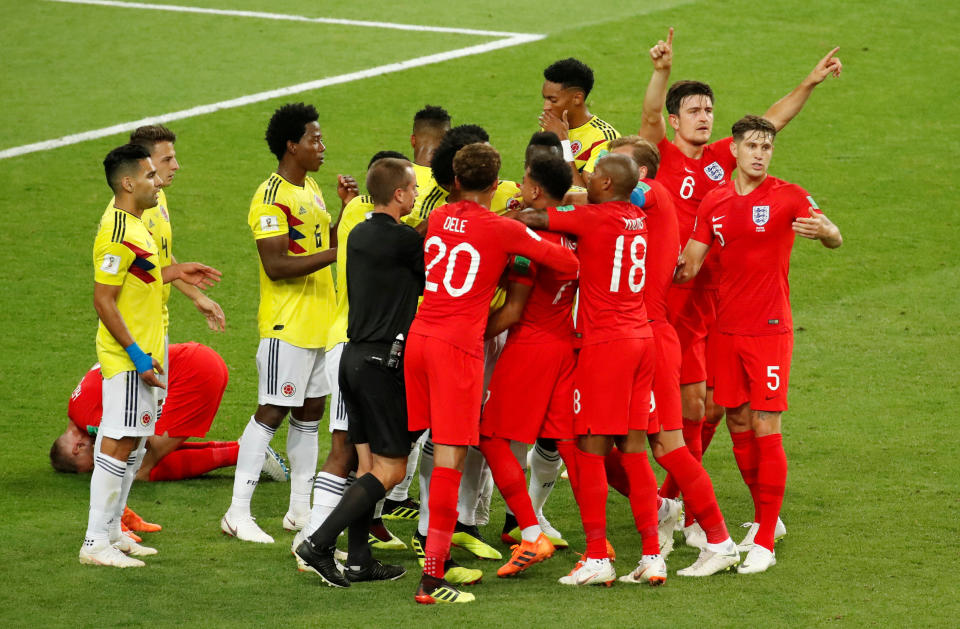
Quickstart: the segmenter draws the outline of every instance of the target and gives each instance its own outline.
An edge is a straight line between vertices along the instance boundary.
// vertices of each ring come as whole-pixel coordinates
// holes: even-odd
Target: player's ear
[[[679,120],[677,114],[669,114],[667,119],[670,126],[674,131],[677,131],[679,127]]]
[[[415,134],[411,134],[410,139],[411,148],[416,149],[417,145],[417,139]]]
[[[578,107],[584,104],[585,99],[585,95],[583,91],[577,90],[573,93],[572,101],[574,105]]]
[[[287,147],[287,152],[293,155],[297,152],[296,151],[298,143],[289,140],[288,139],[286,149]]]
[[[730,144],[730,150],[733,157],[736,158],[737,156],[737,141],[734,139]]]

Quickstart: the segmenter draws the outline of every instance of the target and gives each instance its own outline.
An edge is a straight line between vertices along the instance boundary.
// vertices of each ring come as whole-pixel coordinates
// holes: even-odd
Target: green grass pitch
[[[960,8],[947,2],[612,1],[595,5],[564,0],[543,4],[488,0],[484,3],[266,0],[169,0],[205,7],[545,34],[541,41],[172,122],[183,167],[169,193],[178,259],[204,261],[224,271],[223,283],[211,293],[227,311],[228,331],[215,336],[182,296],[171,297],[171,341],[201,340],[221,352],[232,376],[210,439],[236,439],[254,408],[257,283],[255,250],[245,221],[251,194],[276,165],[262,138],[269,115],[283,101],[316,103],[329,151],[317,179],[331,203],[337,172],[361,177],[368,158],[379,149],[407,150],[412,114],[426,103],[444,105],[458,123],[481,123],[504,156],[503,177],[519,179],[523,145],[536,126],[543,67],[559,58],[575,55],[593,66],[598,80],[589,107],[624,133],[635,132],[650,67],[646,49],[676,26],[674,77],[709,81],[717,94],[716,138],[744,113],[759,113],[798,83],[832,45],[840,45],[844,76],[826,82],[778,139],[771,173],[805,186],[844,233],[845,245],[833,253],[807,241],[796,242],[792,278],[796,335],[790,408],[784,426],[790,471],[783,516],[790,533],[778,546],[778,566],[750,579],[730,574],[690,582],[672,573],[695,560],[695,551],[683,547],[670,558],[671,577],[663,588],[564,589],[555,582],[576,560],[566,551],[514,581],[496,580],[495,567],[454,551],[458,560],[487,571],[474,605],[426,609],[412,603],[417,571],[410,553],[380,553],[412,569],[402,581],[334,591],[295,571],[281,523],[288,485],[264,482],[255,495],[254,514],[278,543],[266,548],[223,537],[217,522],[230,501],[232,470],[185,482],[135,485],[130,505],[165,528],[146,539],[161,551],[144,569],[123,571],[81,567],[76,558],[87,516],[89,478],[54,474],[46,460],[50,442],[64,428],[68,395],[95,357],[89,257],[96,225],[108,196],[100,163],[107,151],[125,140],[121,134],[0,161],[0,331],[0,434],[5,444],[0,470],[0,626],[277,626],[679,626],[957,626],[960,441],[953,403],[960,385],[960,296],[957,97]],[[0,0],[0,150],[487,41],[495,38],[54,3]],[[705,458],[731,531],[752,515],[750,502],[722,430]],[[610,530],[622,575],[640,555],[626,500],[610,496]],[[553,523],[581,549],[584,540],[568,485],[562,480],[546,508]],[[496,539],[503,515],[498,497],[487,536]],[[414,525],[402,522],[393,531],[408,540]],[[273,443],[283,450],[284,428]]]

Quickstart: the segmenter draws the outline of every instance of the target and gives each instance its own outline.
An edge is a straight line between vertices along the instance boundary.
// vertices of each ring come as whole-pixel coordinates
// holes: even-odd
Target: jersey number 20
[[[458,297],[468,293],[473,286],[480,263],[480,253],[469,243],[463,242],[451,248],[448,255],[446,244],[437,236],[433,236],[425,242],[425,253],[429,254],[432,247],[436,246],[437,252],[427,265],[425,269],[426,277],[425,290],[436,292],[439,288],[438,282],[429,281],[431,270],[447,256],[446,268],[442,281],[445,290],[451,297]],[[454,269],[461,256],[465,257],[469,256],[469,268],[461,286],[457,287],[452,285]]]

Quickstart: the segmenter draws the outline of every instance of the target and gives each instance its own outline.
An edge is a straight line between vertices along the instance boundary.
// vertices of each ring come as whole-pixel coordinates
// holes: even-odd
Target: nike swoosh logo
[[[711,217],[711,221],[715,222],[724,218],[725,218],[725,215],[721,215],[723,216]]]
[[[237,533],[237,529],[236,527],[232,527],[228,521],[225,521],[226,526],[232,536],[236,537]]]
[[[689,169],[685,167],[684,166],[684,171],[691,174],[695,174],[695,171]]]

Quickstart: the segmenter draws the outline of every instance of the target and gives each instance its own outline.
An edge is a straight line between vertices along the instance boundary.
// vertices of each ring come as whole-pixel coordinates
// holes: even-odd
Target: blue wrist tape
[[[152,359],[148,354],[144,353],[140,347],[134,342],[129,346],[124,349],[134,364],[135,368],[138,373],[143,373],[154,368]]]

